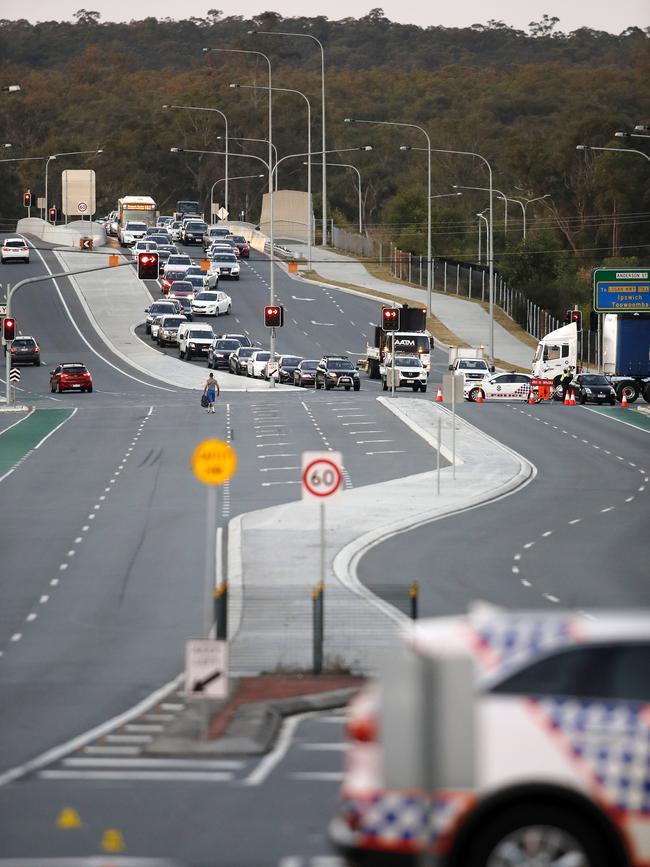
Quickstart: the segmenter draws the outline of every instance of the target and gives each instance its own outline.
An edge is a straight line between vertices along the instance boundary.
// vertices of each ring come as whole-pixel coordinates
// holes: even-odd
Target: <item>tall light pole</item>
[[[494,362],[494,257],[493,234],[493,175],[491,165],[485,157],[475,152],[469,152],[449,149],[429,148],[433,152],[473,157],[481,160],[487,168],[489,176],[489,233],[488,252],[489,274],[489,354],[492,362]],[[404,150],[426,150],[423,148],[415,148],[408,146],[400,146]]]
[[[493,187],[492,195],[497,194],[497,198],[504,200],[504,235],[507,235],[508,213],[508,199],[503,192]],[[456,185],[452,185],[454,189],[458,189],[482,191],[489,191],[489,188],[470,186]]]
[[[427,179],[427,277],[428,311],[430,315],[432,311],[432,235],[431,194],[431,142],[430,137],[426,130],[420,125],[404,122],[395,122],[357,119],[351,118],[345,118],[344,122],[348,123],[359,124],[384,125],[405,128],[411,128],[416,129],[424,135],[427,141],[427,148],[414,148],[414,150],[426,150],[428,156]]]
[[[351,169],[356,172],[358,180],[357,188],[358,194],[358,216],[359,234],[361,235],[363,231],[362,208],[361,179],[361,174],[357,167],[352,164],[347,164],[328,162],[325,165],[333,167],[342,167]],[[323,163],[315,163],[315,165],[323,166]]]
[[[621,154],[633,154],[640,155],[650,162],[650,155],[638,150],[623,148],[601,147],[585,145],[580,144],[576,146],[576,150],[587,151],[606,151]]]
[[[244,137],[240,137],[230,136],[229,141],[261,143],[268,145],[268,139],[263,139]],[[271,144],[275,160],[277,163],[278,156],[276,144]],[[228,143],[225,138],[226,137],[219,136],[215,137],[217,141],[226,141],[226,149],[228,149]],[[277,178],[276,180],[276,190],[277,188]]]
[[[488,219],[484,216],[484,212],[479,212],[475,215],[479,218],[478,227],[478,264],[481,265],[482,247],[482,235],[481,220],[486,222],[486,240],[488,235]],[[487,245],[487,239],[486,241],[486,247]]]
[[[520,200],[512,197],[506,197],[502,194],[498,196],[498,198],[502,198],[508,201],[514,202],[522,208],[523,226],[523,238],[525,241],[527,231],[526,212],[528,205],[535,202],[540,201],[551,196],[549,194],[524,200]]]
[[[321,112],[322,144],[321,153],[327,153],[326,138],[326,112],[325,89],[325,63],[324,48],[320,40],[310,34],[279,31],[260,31],[255,30],[250,32],[251,35],[283,36],[293,38],[306,38],[310,39],[317,44],[320,50],[321,58]],[[322,167],[322,246],[327,246],[327,194],[326,163]]]
[[[307,230],[308,264],[309,270],[311,270],[312,248],[312,200],[311,177],[311,156],[312,152],[311,141],[311,105],[307,96],[299,90],[279,87],[274,87],[273,91],[288,93],[298,95],[304,99],[307,107],[307,142],[308,164],[307,195],[308,204],[307,209]],[[256,90],[266,90],[265,86],[230,84],[230,88],[240,88]],[[275,184],[276,190],[278,183],[278,173],[276,170],[275,177]],[[276,166],[278,163],[276,152]]]
[[[211,187],[210,195],[211,215],[213,210],[213,197],[214,189],[217,184],[225,181],[225,178],[220,178],[213,183]],[[262,174],[255,175],[251,175],[231,177],[230,180],[234,181],[242,179],[257,178],[261,178],[265,176]],[[213,222],[212,218],[210,222]]]
[[[229,129],[227,116],[224,112],[216,108],[169,104],[162,105],[163,110],[174,109],[201,112],[213,112],[218,114],[224,119],[225,129],[226,153],[229,151],[228,141]],[[225,208],[229,211],[229,174],[228,157],[226,154],[225,163],[225,186],[224,190]],[[212,220],[212,212],[211,214],[211,222]]]
[[[270,242],[270,302],[272,307],[275,303],[275,290],[274,279],[275,261],[274,238],[274,212],[273,189],[273,155],[272,146],[273,140],[272,117],[272,67],[270,58],[263,52],[243,49],[223,48],[203,48],[204,53],[213,52],[233,53],[245,55],[262,57],[266,62],[268,67],[268,159],[267,163],[269,184],[268,190],[269,196]],[[275,328],[272,328],[270,338],[270,359],[272,363],[275,359]],[[274,378],[270,376],[270,386],[275,387]]]
[[[68,152],[53,154],[46,158],[45,173],[45,202],[46,212],[49,207],[48,200],[48,174],[49,164],[51,160],[55,160],[60,157],[78,155],[86,155],[91,154],[95,155],[103,153],[103,149],[97,149],[95,150],[72,152]]]

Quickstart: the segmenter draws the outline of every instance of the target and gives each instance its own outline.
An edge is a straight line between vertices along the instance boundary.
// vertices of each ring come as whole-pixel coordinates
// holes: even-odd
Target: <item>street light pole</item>
[[[333,167],[343,167],[351,169],[357,173],[358,179],[358,214],[359,234],[361,235],[363,231],[362,212],[361,178],[360,172],[357,167],[351,164],[346,164],[327,162],[326,165]],[[322,163],[315,163],[314,165],[322,166]]]
[[[486,225],[486,238],[487,240],[488,226],[488,221],[483,212],[480,212],[475,215],[479,218],[478,227],[478,264],[481,265],[482,251],[482,231],[481,220],[485,221]]]
[[[211,187],[210,198],[211,214],[212,216],[213,204],[213,195],[215,186],[219,183],[223,182],[226,178],[220,178],[213,183]],[[260,178],[265,176],[261,174],[256,175],[251,175],[232,177],[229,179],[232,181],[243,179],[256,178]],[[211,224],[213,221],[211,218]]]
[[[343,122],[358,124],[385,125],[406,128],[411,128],[416,129],[424,135],[427,141],[427,149],[413,148],[415,150],[426,150],[428,157],[427,184],[427,280],[428,308],[429,316],[432,312],[432,236],[431,185],[431,142],[430,137],[426,130],[421,126],[412,123],[369,120],[365,120],[349,118],[345,118]]]
[[[288,37],[306,38],[310,39],[318,45],[321,53],[321,98],[322,108],[321,115],[322,137],[322,148],[321,153],[327,153],[326,138],[326,113],[325,90],[325,63],[324,48],[320,40],[311,34],[276,31],[250,31],[251,35],[283,36]],[[327,192],[326,163],[322,168],[322,246],[327,246]]]
[[[187,105],[166,104],[162,106],[163,110],[172,109],[176,109],[189,111],[206,112],[213,112],[218,114],[223,118],[225,126],[225,132],[226,152],[229,151],[228,141],[229,133],[229,128],[227,115],[222,111],[216,108],[208,107],[189,106]],[[224,190],[225,208],[228,212],[229,208],[229,174],[228,157],[226,154],[225,161],[225,186]],[[211,223],[212,221],[212,211],[211,213]]]
[[[296,89],[277,87],[273,87],[273,91],[295,94],[303,98],[307,107],[307,141],[308,163],[307,196],[308,203],[307,212],[307,234],[308,256],[308,264],[309,270],[311,270],[312,250],[312,200],[311,177],[311,156],[312,152],[311,143],[311,105],[307,96],[302,92]],[[231,84],[230,88],[240,88],[256,90],[266,90],[265,86]],[[278,179],[278,173],[276,170],[275,177],[275,187],[277,191]],[[276,151],[276,167],[278,163]]]
[[[489,176],[489,217],[488,250],[489,276],[489,353],[492,363],[494,362],[494,256],[493,233],[493,175],[491,165],[485,157],[475,152],[470,152],[448,149],[432,148],[432,152],[466,156],[480,159],[487,168]],[[410,150],[426,150],[423,148],[416,148],[402,145],[401,149]]]
[[[492,194],[497,194],[497,198],[503,199],[505,208],[504,213],[504,233],[507,237],[508,213],[508,206],[507,204],[510,199],[500,190],[493,188]],[[478,187],[474,186],[452,185],[454,189],[460,189],[480,191],[488,191],[488,188]]]
[[[527,226],[527,221],[526,211],[529,204],[550,197],[550,193],[545,195],[525,200],[521,200],[511,197],[505,197],[502,193],[498,198],[503,198],[507,201],[511,201],[516,203],[522,208],[523,228],[523,239],[526,240]]]
[[[269,188],[270,246],[270,303],[272,307],[275,303],[275,297],[274,272],[275,268],[274,231],[273,171],[273,159],[272,144],[273,140],[272,121],[272,67],[270,58],[262,52],[242,49],[222,48],[203,48],[204,52],[216,52],[233,53],[258,56],[264,58],[268,66],[268,163]],[[275,360],[275,328],[272,328],[270,338],[270,360],[272,364]],[[270,388],[275,386],[274,377],[270,376]]]
[[[251,142],[262,143],[268,145],[268,139],[260,139],[256,138],[240,137],[230,136],[229,141],[247,142]],[[278,154],[276,145],[272,142],[272,148],[274,156],[275,162],[277,162]],[[228,149],[228,144],[224,137],[218,136],[215,138],[219,141],[223,140],[226,141],[226,149]],[[275,188],[277,191],[277,176],[276,181]]]
[[[650,162],[650,155],[638,150],[632,149],[621,148],[603,147],[591,146],[579,144],[580,145],[576,145],[576,150],[587,151],[607,151],[622,154],[633,154],[640,155]]]

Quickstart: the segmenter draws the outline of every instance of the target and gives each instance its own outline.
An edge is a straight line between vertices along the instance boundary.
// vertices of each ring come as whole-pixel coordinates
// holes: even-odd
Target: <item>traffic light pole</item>
[[[10,382],[11,360],[11,343],[5,343],[5,368],[6,390],[6,405],[9,406],[12,404],[11,395],[12,395]],[[9,317],[10,311],[9,301],[11,294],[11,288],[10,284],[7,284],[7,299],[6,316]]]

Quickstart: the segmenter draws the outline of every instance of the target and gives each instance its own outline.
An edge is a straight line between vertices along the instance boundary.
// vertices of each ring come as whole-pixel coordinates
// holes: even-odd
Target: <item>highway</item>
[[[297,721],[286,750],[267,765],[249,759],[212,766],[212,780],[192,776],[197,768],[161,765],[151,779],[139,779],[131,767],[102,778],[99,764],[69,765],[72,750],[61,750],[31,773],[28,762],[119,716],[179,675],[185,639],[201,634],[205,494],[190,472],[190,452],[201,439],[214,435],[231,440],[239,455],[239,469],[220,501],[219,522],[224,528],[235,515],[299,498],[300,452],[330,448],[344,453],[346,487],[356,488],[433,468],[435,456],[430,446],[378,403],[382,385],[363,376],[361,392],[224,393],[215,417],[200,411],[198,392],[177,389],[131,368],[97,336],[67,279],[30,286],[16,295],[14,313],[21,333],[35,335],[43,349],[42,367],[23,367],[20,397],[36,408],[46,431],[48,409],[62,425],[0,482],[2,574],[0,606],[0,859],[70,857],[99,852],[104,829],[120,828],[129,856],[171,858],[188,865],[275,865],[304,867],[329,854],[325,827],[332,812],[341,768],[342,717],[329,712]],[[382,595],[387,587],[419,581],[421,614],[458,613],[476,598],[509,607],[566,607],[594,617],[598,605],[636,607],[648,604],[646,537],[650,425],[615,410],[594,411],[581,407],[490,403],[461,405],[459,415],[536,464],[536,481],[508,498],[391,538],[363,556],[358,575]],[[294,281],[276,269],[276,299],[287,308],[277,350],[314,358],[325,352],[360,354],[378,316],[379,301]],[[218,328],[245,332],[266,345],[260,314],[268,298],[269,261],[254,253],[239,282],[219,286],[233,296],[233,314]],[[60,361],[83,361],[92,369],[94,394],[50,394],[47,373]],[[3,283],[56,269],[54,257],[46,249],[28,265],[2,265]],[[63,831],[55,826],[58,813],[71,805],[80,812],[83,828]],[[438,383],[446,369],[446,356],[437,350],[430,382]],[[265,442],[258,422],[272,412],[272,442]],[[21,766],[24,771],[12,782],[2,774]]]

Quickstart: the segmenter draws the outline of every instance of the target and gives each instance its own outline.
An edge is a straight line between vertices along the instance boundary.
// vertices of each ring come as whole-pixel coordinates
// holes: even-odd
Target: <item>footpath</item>
[[[406,299],[421,306],[427,303],[427,290],[405,284],[381,279],[370,274],[362,263],[350,257],[336,253],[332,250],[312,247],[312,267],[323,280],[330,280]],[[485,309],[478,303],[438,292],[432,292],[432,313],[447,329],[455,334],[465,343],[471,346],[489,345],[489,316]],[[495,320],[494,333],[495,358],[530,371],[534,349],[519,339]],[[301,244],[287,243],[286,247],[302,258],[307,258],[307,247]]]

